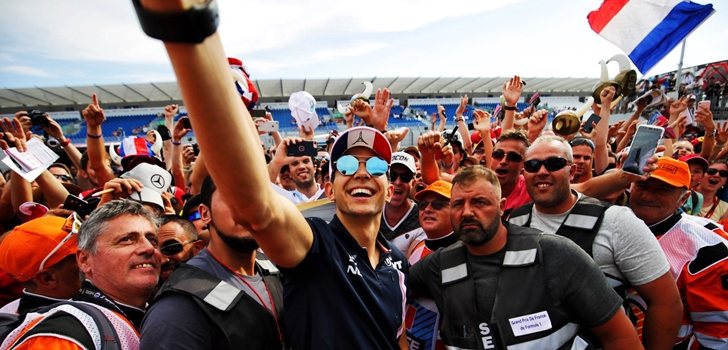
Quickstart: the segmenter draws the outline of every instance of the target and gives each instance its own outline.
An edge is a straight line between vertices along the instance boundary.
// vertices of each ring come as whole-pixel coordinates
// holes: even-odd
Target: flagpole
[[[682,45],[680,57],[677,70],[675,91],[676,91],[678,98],[681,85],[681,77],[682,73],[683,59],[685,51],[686,39],[682,40]]]

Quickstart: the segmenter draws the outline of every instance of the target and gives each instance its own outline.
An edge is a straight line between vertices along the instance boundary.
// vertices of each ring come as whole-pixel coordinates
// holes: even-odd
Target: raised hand
[[[460,99],[460,103],[455,113],[456,118],[458,117],[462,117],[466,110],[466,107],[468,103],[468,97],[469,96],[465,95]]]
[[[675,117],[685,110],[687,109],[687,98],[688,97],[684,96],[677,100],[672,100],[669,105],[669,113],[671,118]]]
[[[511,107],[516,105],[521,96],[523,86],[523,82],[519,76],[516,75],[503,85],[502,93],[507,104],[507,106]]]
[[[478,109],[476,109],[473,114],[474,119],[473,122],[473,126],[476,130],[481,131],[490,131],[491,127],[490,118],[491,118],[490,114],[486,111]]]
[[[185,166],[189,166],[195,161],[196,157],[193,146],[188,144],[189,145],[184,145],[183,149],[182,150],[182,157],[183,163]]]
[[[3,148],[4,149],[15,146],[19,152],[24,152],[27,150],[26,143],[32,136],[30,131],[24,131],[23,127],[19,119],[15,118],[11,120],[7,118],[3,118],[0,125],[7,141],[8,142],[2,142],[5,144]]]
[[[614,98],[615,98],[616,90],[614,86],[608,86],[603,89],[600,91],[601,106],[605,106],[609,109],[611,108],[611,104]]]
[[[608,133],[608,137],[615,137],[619,135],[620,133],[621,128],[625,121],[626,120],[621,120],[609,126]]]
[[[534,140],[542,131],[545,127],[548,120],[547,116],[549,111],[542,109],[533,112],[529,118],[528,123],[528,131],[529,135],[535,135]]]
[[[717,126],[716,143],[719,145],[725,145],[728,141],[728,122],[718,123]]]
[[[694,118],[696,122],[704,126],[706,133],[712,133],[715,129],[715,124],[713,118],[713,113],[708,109],[698,108],[696,110]]]
[[[177,104],[171,104],[166,106],[165,106],[163,114],[164,114],[164,119],[167,120],[173,120],[173,119],[179,112],[179,108]]]
[[[181,118],[175,123],[172,135],[174,143],[175,142],[179,142],[191,129],[187,128],[185,128],[185,124],[182,119],[189,119],[186,117],[182,117],[184,118]]]
[[[386,129],[389,117],[390,111],[394,101],[394,99],[390,98],[390,91],[386,88],[382,89],[378,89],[375,96],[374,107],[371,112],[371,117],[368,125],[370,125],[376,129],[381,131]]]
[[[54,120],[52,119],[46,114],[46,115],[48,122],[47,124],[43,126],[43,130],[49,135],[59,140],[60,141],[65,141],[65,137],[62,130],[61,126]]]
[[[399,144],[406,136],[409,133],[410,129],[406,127],[402,127],[394,130],[390,130],[386,132],[385,136],[386,136],[391,145]]]
[[[441,158],[442,150],[442,145],[444,141],[441,134],[433,131],[428,132],[423,134],[418,138],[417,142],[417,146],[422,155],[423,159],[426,156],[433,156],[437,159]]]
[[[97,95],[94,93],[92,96],[92,101],[82,112],[82,117],[86,122],[88,127],[93,127],[100,126],[106,119],[105,115],[104,110],[100,107]]]
[[[360,99],[355,99],[351,102],[350,107],[355,115],[362,119],[367,125],[371,125],[370,120],[372,112],[372,108],[367,101]]]
[[[132,178],[115,178],[108,181],[104,184],[101,197],[98,205],[102,205],[112,200],[127,198],[131,193],[140,191],[145,186],[139,181]]]
[[[27,111],[20,111],[15,113],[15,118],[19,120],[25,131],[26,130],[31,130],[32,128],[32,122],[30,116],[29,116]]]
[[[354,118],[354,114],[353,109],[351,106],[347,106],[346,108],[346,112],[344,113],[344,117],[347,129],[353,127]]]
[[[305,126],[299,126],[298,128],[300,137],[305,140],[313,140],[314,132],[314,130],[310,128],[307,129]]]

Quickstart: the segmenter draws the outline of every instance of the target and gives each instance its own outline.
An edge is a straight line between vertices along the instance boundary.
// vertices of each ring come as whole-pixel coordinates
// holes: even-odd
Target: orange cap
[[[657,164],[657,169],[650,173],[650,178],[655,178],[667,183],[675,187],[681,187],[690,188],[691,180],[691,175],[689,167],[686,162],[677,160],[670,157],[659,157]]]
[[[0,268],[20,281],[28,281],[37,274],[42,261],[70,234],[64,228],[67,219],[54,216],[44,216],[15,227],[13,231],[6,235],[0,244]],[[68,256],[77,253],[77,234],[71,237],[46,261],[44,269],[53,266]]]
[[[425,194],[430,193],[434,193],[442,196],[446,198],[450,199],[451,195],[452,184],[449,182],[441,180],[438,180],[427,186],[425,189],[420,191],[415,194],[415,199],[420,200]]]

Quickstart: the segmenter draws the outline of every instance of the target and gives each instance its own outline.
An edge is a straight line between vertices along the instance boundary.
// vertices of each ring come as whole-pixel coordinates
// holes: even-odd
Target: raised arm
[[[503,85],[502,93],[506,104],[504,107],[505,112],[503,120],[501,124],[503,131],[512,130],[514,126],[515,114],[517,110],[517,103],[521,96],[523,85],[520,77],[516,75]]]
[[[616,91],[614,87],[610,86],[601,91],[600,96],[602,103],[600,114],[601,119],[599,121],[596,126],[593,140],[595,145],[594,156],[594,169],[597,174],[602,174],[608,165],[608,143],[609,119],[611,114],[610,107],[611,103],[615,97]]]
[[[108,165],[101,125],[105,120],[105,114],[99,103],[97,95],[94,93],[92,96],[92,103],[87,106],[82,112],[82,116],[86,122],[87,128],[87,151],[89,159],[89,166],[95,171],[98,181],[98,185],[101,186],[106,182],[116,177],[115,176],[110,166]]]
[[[461,99],[458,107],[455,114],[455,120],[458,127],[458,131],[462,137],[463,141],[463,148],[467,153],[468,155],[472,154],[472,144],[470,138],[468,130],[467,125],[464,120],[464,114],[468,101],[468,96],[464,95]]]
[[[268,173],[255,126],[247,110],[243,106],[231,80],[228,66],[220,37],[216,32],[199,44],[176,43],[166,42],[165,46],[176,74],[185,105],[192,116],[191,120],[201,149],[205,155],[205,164],[223,198],[232,209],[232,218],[238,223],[248,228],[261,247],[272,261],[284,267],[292,267],[301,262],[312,245],[313,235],[310,227],[294,205],[278,196],[270,187]],[[178,1],[160,1],[146,0],[141,2],[147,10],[165,12],[177,12],[187,9]]]

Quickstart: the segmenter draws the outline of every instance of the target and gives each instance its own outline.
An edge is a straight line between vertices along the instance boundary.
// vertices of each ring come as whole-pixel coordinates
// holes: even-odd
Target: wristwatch
[[[210,0],[202,4],[195,5],[186,11],[176,12],[163,12],[149,11],[141,6],[140,0],[132,0],[143,31],[150,37],[167,42],[196,43],[201,43],[206,38],[216,32],[219,22],[218,6],[216,0]]]

